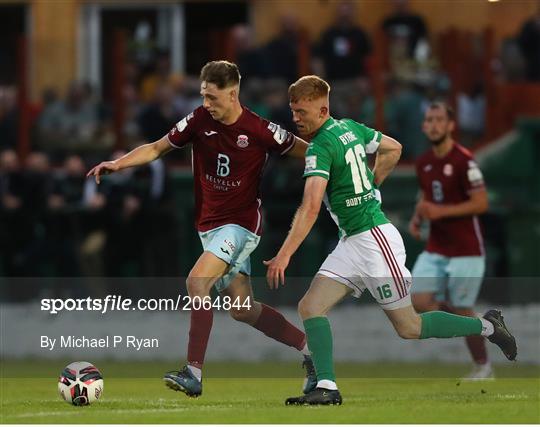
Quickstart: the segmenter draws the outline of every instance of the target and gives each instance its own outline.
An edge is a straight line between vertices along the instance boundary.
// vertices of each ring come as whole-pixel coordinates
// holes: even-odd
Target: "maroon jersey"
[[[294,135],[245,108],[237,121],[231,125],[226,125],[214,120],[203,107],[199,107],[175,125],[168,134],[169,143],[176,148],[181,148],[191,142],[196,214],[195,218],[197,231],[207,231],[226,224],[237,224],[259,235],[261,234],[261,204],[259,186],[263,169],[269,153],[274,151],[283,154],[290,150],[294,144]]]
[[[416,162],[416,171],[420,186],[426,200],[438,204],[457,204],[469,200],[469,194],[473,191],[485,188],[482,174],[471,153],[461,145],[455,143],[450,152],[444,158],[437,158],[431,150],[423,154]],[[430,222],[430,232],[426,251],[435,253],[450,257],[465,256],[478,256],[484,254],[483,241],[478,216],[471,216],[444,218]]]

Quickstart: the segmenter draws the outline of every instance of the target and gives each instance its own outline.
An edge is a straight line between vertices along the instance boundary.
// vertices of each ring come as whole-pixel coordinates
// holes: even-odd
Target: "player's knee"
[[[413,327],[405,326],[401,326],[397,328],[396,327],[396,331],[401,338],[406,339],[418,339],[420,336],[420,331]]]
[[[191,297],[198,296],[202,296],[206,295],[206,285],[204,280],[190,276],[186,279],[186,288],[187,286],[188,293]]]
[[[404,339],[419,339],[421,332],[421,322],[420,318],[416,319],[411,319],[408,321],[400,323],[395,326],[396,331],[399,336]]]
[[[245,323],[252,323],[253,317],[253,311],[247,308],[241,307],[239,308],[230,308],[229,313],[234,320]]]
[[[314,304],[311,300],[304,297],[299,301],[298,306],[298,312],[300,316],[303,320],[314,317],[320,316],[325,314],[321,312],[320,307],[316,304]]]

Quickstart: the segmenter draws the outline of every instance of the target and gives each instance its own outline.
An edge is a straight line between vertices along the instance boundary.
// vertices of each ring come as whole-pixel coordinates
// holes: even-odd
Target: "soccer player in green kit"
[[[298,306],[299,313],[303,321],[318,380],[316,389],[306,395],[286,399],[286,405],[300,405],[341,404],[342,398],[338,389],[334,372],[331,328],[326,316],[330,309],[348,295],[359,297],[366,288],[381,306],[400,337],[407,339],[448,338],[461,336],[482,335],[499,346],[509,360],[514,360],[517,354],[515,339],[508,330],[499,311],[490,309],[482,318],[463,317],[440,311],[417,314],[412,306],[410,297],[411,275],[405,266],[406,255],[402,237],[382,212],[377,189],[397,164],[401,153],[401,145],[393,139],[350,119],[336,120],[329,115],[329,84],[317,76],[304,76],[289,87],[289,99],[294,121],[301,136],[311,141],[306,156],[304,177],[306,178],[303,200],[295,215],[289,234],[275,257],[264,263],[268,266],[267,279],[271,289],[284,283],[285,270],[291,258],[308,234],[316,220],[323,200],[339,229],[340,241],[332,253],[327,257]],[[373,172],[368,167],[366,155],[377,153]]]

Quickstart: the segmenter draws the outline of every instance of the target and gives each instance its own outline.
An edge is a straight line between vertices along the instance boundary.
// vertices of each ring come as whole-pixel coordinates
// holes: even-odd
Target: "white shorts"
[[[405,266],[406,254],[402,238],[397,229],[392,224],[387,223],[362,233],[341,239],[335,249],[325,260],[317,273],[323,275],[339,282],[352,289],[354,297],[360,297],[366,287],[384,310],[392,310],[411,305],[410,291],[411,283],[411,274]]]

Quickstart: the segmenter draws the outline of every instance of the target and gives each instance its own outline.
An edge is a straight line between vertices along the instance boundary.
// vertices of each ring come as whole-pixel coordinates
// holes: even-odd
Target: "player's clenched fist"
[[[106,161],[102,162],[93,168],[87,173],[87,177],[95,176],[95,180],[97,184],[100,184],[100,176],[115,172],[119,170],[119,166],[113,161]]]

